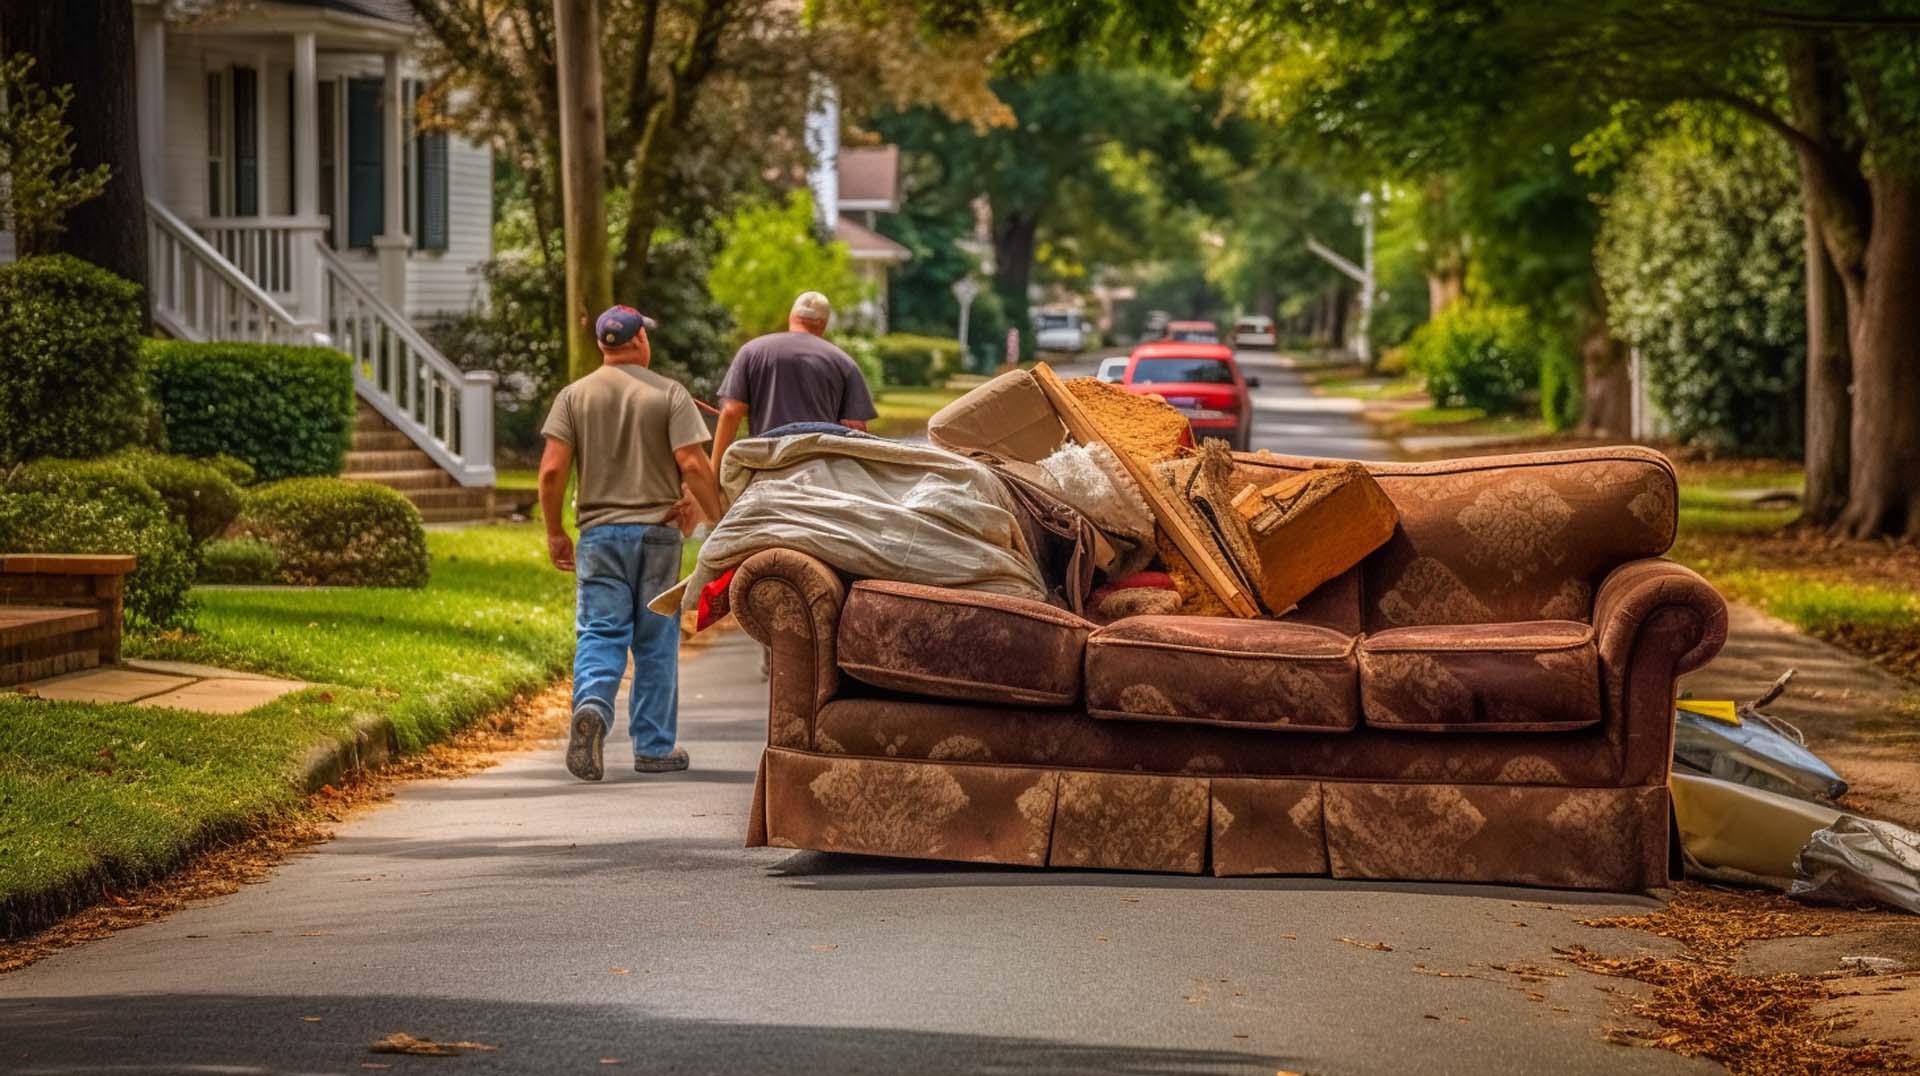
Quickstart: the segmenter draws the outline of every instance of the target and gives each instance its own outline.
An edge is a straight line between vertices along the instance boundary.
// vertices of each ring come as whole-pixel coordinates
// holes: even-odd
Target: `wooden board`
[[[1223,604],[1238,617],[1251,618],[1259,616],[1258,605],[1250,594],[1218,562],[1219,554],[1210,539],[1194,530],[1172,502],[1172,495],[1149,470],[1126,453],[1115,451],[1116,455],[1140,488],[1159,525]],[[1095,442],[1106,443],[1095,422],[1047,363],[1039,362],[1032,372],[1075,441],[1084,444]]]

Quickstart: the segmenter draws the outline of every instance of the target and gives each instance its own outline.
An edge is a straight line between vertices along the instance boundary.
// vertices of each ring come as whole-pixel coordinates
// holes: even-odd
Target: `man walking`
[[[571,733],[565,761],[570,772],[585,781],[603,777],[603,741],[613,723],[615,697],[631,651],[634,670],[628,717],[637,771],[645,773],[686,770],[688,754],[676,745],[679,620],[647,610],[646,602],[678,581],[683,536],[676,508],[684,487],[707,520],[717,522],[722,512],[714,475],[703,447],[709,436],[687,389],[649,369],[651,320],[630,307],[616,306],[599,316],[594,329],[604,366],[560,390],[543,429],[546,442],[537,483],[553,567],[577,573],[576,647]],[[575,502],[580,537],[577,550],[563,527],[563,499],[570,469],[578,469]]]
[[[716,427],[711,459],[716,472],[726,450],[735,439],[742,419],[748,419],[753,434],[764,434],[793,423],[836,423],[860,431],[877,415],[869,390],[856,362],[841,349],[824,339],[832,311],[827,297],[816,291],[801,293],[790,310],[788,331],[761,336],[746,343],[736,354],[718,391],[723,403]]]

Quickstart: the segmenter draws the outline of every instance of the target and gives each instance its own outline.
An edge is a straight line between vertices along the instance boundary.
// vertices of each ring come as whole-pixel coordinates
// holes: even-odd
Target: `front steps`
[[[360,400],[343,478],[375,482],[396,490],[414,504],[427,524],[494,520],[497,516],[493,487],[462,487],[402,432],[365,402]]]

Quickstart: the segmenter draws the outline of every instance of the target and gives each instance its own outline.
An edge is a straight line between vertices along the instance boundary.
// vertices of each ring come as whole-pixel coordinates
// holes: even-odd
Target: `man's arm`
[[[679,468],[683,484],[699,506],[707,521],[717,524],[724,512],[714,471],[701,444],[695,443],[676,449],[674,455]]]
[[[572,445],[553,437],[547,437],[538,475],[539,499],[546,530],[549,558],[555,569],[571,572],[575,569],[573,544],[564,527],[564,498],[573,456]]]
[[[710,473],[717,473],[720,462],[726,450],[735,439],[741,423],[748,413],[748,404],[740,399],[723,398],[720,413],[717,419],[710,459]]]
[[[859,431],[866,431],[869,421],[877,417],[877,410],[872,400],[870,389],[856,362],[849,356],[847,360],[847,376],[843,386],[839,422],[842,426]]]

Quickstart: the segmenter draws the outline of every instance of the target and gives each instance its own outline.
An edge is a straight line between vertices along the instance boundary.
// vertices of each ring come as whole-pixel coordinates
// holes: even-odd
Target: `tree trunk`
[[[995,210],[994,215],[995,284],[1010,325],[1020,331],[1021,358],[1030,357],[1033,352],[1032,329],[1028,293],[1035,250],[1037,219],[1029,215]]]
[[[1627,439],[1632,437],[1633,389],[1626,347],[1611,335],[1606,296],[1598,278],[1595,274],[1589,281],[1587,310],[1580,342],[1583,384],[1581,418],[1577,429],[1584,436],[1607,439]]]
[[[593,0],[554,0],[563,198],[569,370],[573,379],[586,375],[601,363],[592,331],[592,318],[612,303],[611,270],[607,248],[604,101],[599,45],[601,34],[598,4]]]
[[[69,210],[50,246],[22,253],[68,253],[142,285],[142,325],[151,328],[145,195],[142,181],[134,93],[136,75],[134,15],[131,0],[73,0],[44,4],[14,1],[0,11],[8,47],[35,55],[34,76],[48,86],[71,85],[73,96],[67,115],[74,146],[72,165],[77,171],[107,164],[111,173],[102,194]]]
[[[1328,345],[1336,350],[1345,348],[1347,344],[1347,334],[1353,297],[1348,287],[1344,284],[1336,284],[1331,290],[1329,302]]]
[[[1888,172],[1869,178],[1872,225],[1866,247],[1863,282],[1851,326],[1853,381],[1852,463],[1848,501],[1836,524],[1840,532],[1856,538],[1891,537],[1908,541],[1920,540],[1920,301],[1920,180]]]
[[[1805,289],[1808,333],[1805,378],[1804,456],[1805,474],[1802,520],[1822,527],[1833,524],[1847,501],[1851,460],[1852,374],[1845,290],[1824,245],[1817,222],[1809,208],[1806,217]]]
[[[1429,318],[1436,317],[1448,307],[1460,299],[1463,289],[1463,273],[1456,269],[1429,271],[1427,275],[1429,294]]]

